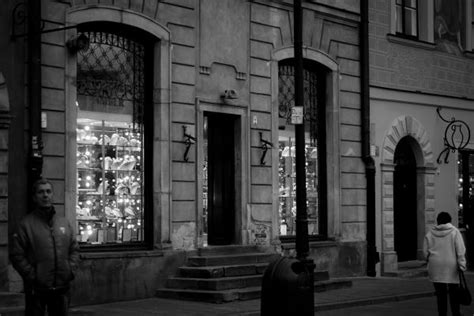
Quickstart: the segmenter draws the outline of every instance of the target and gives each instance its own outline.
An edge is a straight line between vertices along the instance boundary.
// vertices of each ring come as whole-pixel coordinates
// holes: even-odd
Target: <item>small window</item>
[[[395,14],[396,26],[396,33],[407,36],[418,38],[418,9],[417,0],[396,0],[396,10]]]
[[[143,243],[145,239],[145,226],[147,218],[145,211],[145,191],[146,185],[145,176],[146,132],[147,128],[144,117],[146,112],[145,69],[146,46],[125,35],[112,31],[92,30],[81,28],[81,33],[88,37],[90,42],[89,48],[77,54],[77,91],[76,168],[77,182],[76,201],[77,239],[80,244],[91,245],[109,245]]]

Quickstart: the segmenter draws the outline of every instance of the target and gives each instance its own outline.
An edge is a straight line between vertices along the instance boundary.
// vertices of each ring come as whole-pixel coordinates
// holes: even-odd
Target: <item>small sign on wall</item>
[[[291,108],[291,124],[302,124],[303,122],[303,107],[301,106],[295,106]]]
[[[47,113],[45,112],[41,112],[41,128],[47,128]]]

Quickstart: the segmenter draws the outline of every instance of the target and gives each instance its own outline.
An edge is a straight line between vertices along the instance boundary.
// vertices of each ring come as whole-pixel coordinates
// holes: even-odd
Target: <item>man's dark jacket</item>
[[[31,287],[36,290],[59,289],[68,289],[70,281],[74,279],[74,271],[76,270],[79,258],[78,249],[78,245],[72,227],[65,218],[56,216],[54,209],[47,210],[35,209],[34,211],[23,218],[13,236],[13,241],[12,250],[10,254],[10,259],[14,267],[21,275],[25,283],[25,287]]]

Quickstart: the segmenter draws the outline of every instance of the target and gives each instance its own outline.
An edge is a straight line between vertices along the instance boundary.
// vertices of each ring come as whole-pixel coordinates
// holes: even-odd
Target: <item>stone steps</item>
[[[398,271],[391,272],[387,272],[383,273],[384,276],[404,278],[423,278],[428,276],[427,266],[425,261],[417,260],[401,262],[398,263]]]
[[[249,264],[266,263],[270,262],[276,259],[279,255],[271,253],[240,253],[238,254],[229,254],[197,256],[188,257],[187,264],[194,267],[199,266],[211,266],[234,265]]]
[[[226,290],[249,287],[260,286],[262,281],[262,275],[251,275],[249,276],[223,277],[224,278],[195,278],[169,277],[167,281],[167,287],[170,288],[184,289],[207,290],[212,290],[217,291]]]
[[[24,295],[21,293],[4,292],[0,292],[0,315],[4,316],[17,316],[24,314]]]
[[[188,258],[186,265],[178,268],[176,276],[169,277],[166,284],[166,288],[157,289],[156,296],[166,298],[222,303],[241,300],[257,299],[261,297],[261,286],[264,272],[269,263],[279,259],[280,255],[274,253],[264,252],[259,248],[254,246],[225,246],[203,248],[193,252]],[[315,271],[314,275],[315,285],[315,291],[324,291],[332,289],[351,286],[353,282],[344,280],[330,281],[328,271]]]
[[[186,266],[180,267],[178,272],[179,276],[183,277],[200,278],[215,278],[230,277],[248,275],[258,274],[262,274],[269,263],[265,263],[245,264],[239,265],[217,266]]]

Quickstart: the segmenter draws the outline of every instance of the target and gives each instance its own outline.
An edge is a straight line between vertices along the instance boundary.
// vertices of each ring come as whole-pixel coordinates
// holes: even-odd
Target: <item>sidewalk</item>
[[[408,279],[385,277],[372,278],[368,277],[351,278],[353,287],[338,289],[315,293],[315,311],[336,309],[373,304],[433,296],[434,290],[432,285],[427,278]],[[194,315],[260,315],[260,300],[239,301],[222,304],[217,304],[156,298],[87,306],[77,306],[72,308],[73,315],[103,315],[126,316],[138,315],[142,316],[155,315],[171,315],[175,316]],[[474,289],[474,273],[468,272],[466,276],[471,289]]]

